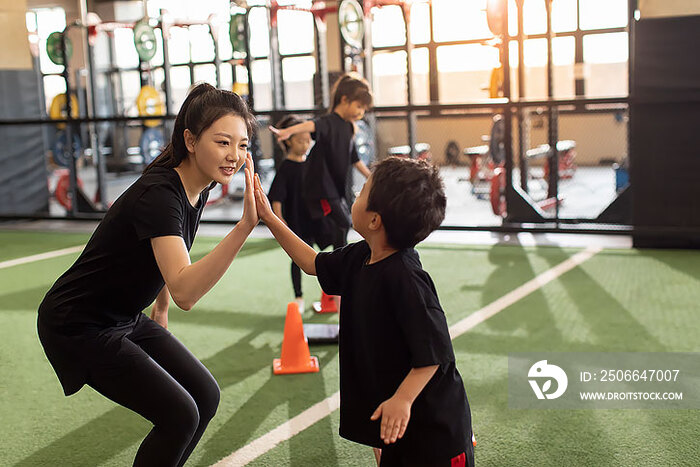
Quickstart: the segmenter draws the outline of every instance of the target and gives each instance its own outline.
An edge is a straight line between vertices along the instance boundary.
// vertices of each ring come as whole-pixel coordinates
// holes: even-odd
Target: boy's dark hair
[[[445,216],[446,200],[443,183],[437,167],[427,162],[399,157],[388,157],[373,167],[371,188],[368,197],[367,210],[380,213],[387,236],[388,243],[395,248],[410,248],[423,240],[442,223]]]
[[[290,127],[304,122],[297,117],[293,115],[287,115],[280,120],[276,125],[276,128],[281,129]],[[286,153],[289,149],[289,141],[288,139],[281,142],[282,148]]]
[[[349,102],[359,101],[369,108],[373,105],[373,96],[368,82],[358,74],[345,74],[338,79],[333,85],[332,94],[331,105],[328,113],[332,113],[335,108],[340,104],[342,97],[346,97]]]
[[[185,144],[184,135],[185,128],[189,130],[197,138],[218,119],[227,115],[235,115],[241,117],[246,125],[249,138],[251,138],[256,124],[255,118],[249,110],[245,101],[238,95],[230,91],[218,89],[208,83],[202,83],[192,86],[177,115],[170,143],[166,147],[161,154],[144,169],[144,174],[154,167],[176,168],[187,156],[188,152]]]

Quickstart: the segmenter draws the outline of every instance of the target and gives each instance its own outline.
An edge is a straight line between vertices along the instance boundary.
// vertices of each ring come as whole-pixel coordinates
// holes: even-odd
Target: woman
[[[207,84],[199,84],[191,90],[177,116],[170,144],[144,171],[143,175],[112,205],[76,262],[60,277],[46,295],[39,308],[38,333],[48,359],[54,368],[66,395],[73,394],[86,384],[113,401],[138,413],[153,423],[153,428],[141,444],[134,461],[134,466],[181,466],[187,460],[217,409],[220,392],[216,382],[208,370],[167,329],[167,315],[170,296],[183,310],[190,310],[201,297],[214,286],[226,271],[258,220],[252,190],[252,161],[246,147],[255,122],[244,101],[234,93],[217,89]],[[216,183],[227,184],[244,163],[246,185],[243,218],[211,252],[195,263],[190,263],[189,253],[210,188]],[[151,319],[141,312],[153,302]]]

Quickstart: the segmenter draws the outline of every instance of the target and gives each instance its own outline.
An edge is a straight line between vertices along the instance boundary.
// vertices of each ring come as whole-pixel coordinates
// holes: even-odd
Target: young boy
[[[316,275],[325,293],[342,295],[343,311],[340,315],[340,385],[341,391],[340,436],[381,450],[380,466],[441,467],[474,466],[470,411],[462,380],[457,370],[446,321],[432,280],[422,268],[415,246],[439,226],[444,217],[446,200],[438,169],[423,162],[400,158],[389,158],[377,164],[351,209],[353,227],[365,240],[328,253],[317,253],[297,237],[274,215],[258,181],[255,192],[258,214],[288,254],[307,274]]]

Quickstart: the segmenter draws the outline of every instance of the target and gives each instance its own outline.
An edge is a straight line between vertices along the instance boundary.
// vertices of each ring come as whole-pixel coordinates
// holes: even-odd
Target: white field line
[[[0,269],[6,268],[14,266],[43,260],[58,257],[82,251],[85,245],[77,246],[53,251],[20,258],[0,262]]]
[[[281,442],[285,441],[329,415],[339,408],[340,394],[336,392],[326,399],[318,403],[269,432],[217,462],[213,467],[240,467],[246,465],[272,449]],[[589,247],[545,272],[458,322],[449,328],[451,339],[455,339],[479,324],[538,289],[589,259],[602,249],[599,247]]]

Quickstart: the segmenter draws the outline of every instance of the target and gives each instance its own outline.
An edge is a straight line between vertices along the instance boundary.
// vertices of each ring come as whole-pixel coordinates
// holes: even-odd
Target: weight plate
[[[343,0],[338,9],[338,18],[341,35],[347,44],[355,48],[363,49],[364,27],[364,13],[362,7],[357,0]]]
[[[150,61],[155,55],[157,48],[156,36],[153,28],[148,23],[148,19],[143,19],[135,24],[133,29],[134,37],[134,42],[138,55],[142,61]]]
[[[57,65],[63,65],[63,60],[61,38],[62,32],[57,31],[50,34],[47,39],[46,49],[50,60]],[[72,56],[73,50],[72,43],[68,37],[65,38],[66,54],[69,61]]]

